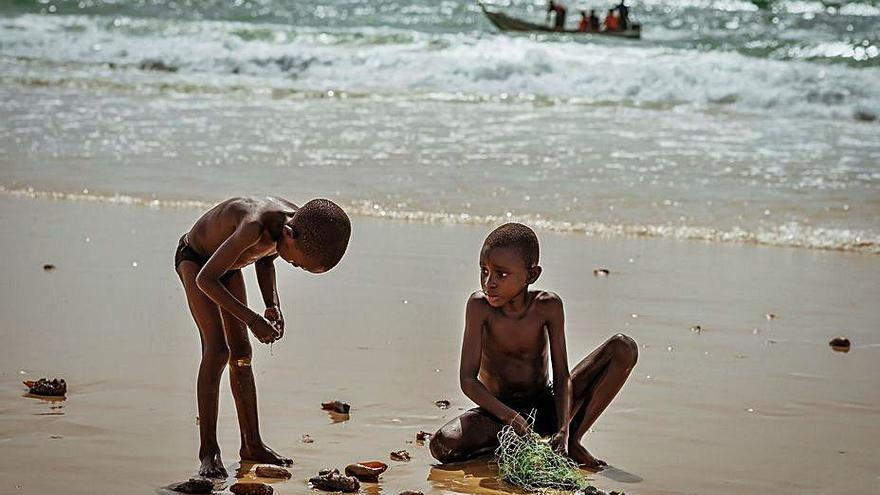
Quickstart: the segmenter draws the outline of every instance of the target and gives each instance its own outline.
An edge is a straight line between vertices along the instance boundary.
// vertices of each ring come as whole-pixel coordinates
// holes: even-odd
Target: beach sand
[[[640,360],[629,381],[586,438],[587,448],[614,467],[593,476],[596,487],[633,494],[880,493],[880,265],[876,256],[810,250],[649,239],[604,239],[541,232],[543,274],[536,287],[557,291],[565,302],[571,366],[610,335],[624,331],[640,344]],[[195,384],[200,342],[172,264],[174,247],[201,211],[17,198],[0,195],[0,251],[5,267],[0,292],[0,494],[145,493],[192,476],[198,467]],[[458,390],[457,371],[464,301],[478,286],[477,254],[487,227],[403,223],[356,217],[349,253],[334,271],[317,277],[278,265],[278,286],[288,328],[286,337],[271,348],[253,342],[263,437],[271,447],[295,459],[292,480],[273,484],[277,494],[309,493],[306,480],[322,468],[375,459],[391,465],[379,485],[364,485],[363,492],[395,494],[401,491],[492,493],[503,490],[484,460],[450,468],[435,468],[426,447],[411,443],[419,430],[432,431],[472,404]],[[223,377],[218,434],[231,476],[238,465],[238,430],[227,379]],[[65,377],[70,388],[65,402],[49,402],[25,396],[22,378]],[[352,404],[350,420],[334,423],[319,403],[335,398]],[[848,354],[833,352],[826,342],[841,333],[854,342]],[[254,273],[245,271],[252,306],[261,309]],[[407,464],[388,460],[388,452],[406,448],[414,457]],[[611,269],[610,277],[593,277],[593,268]],[[447,411],[433,405],[438,398],[452,401]],[[315,443],[301,443],[307,433]]]

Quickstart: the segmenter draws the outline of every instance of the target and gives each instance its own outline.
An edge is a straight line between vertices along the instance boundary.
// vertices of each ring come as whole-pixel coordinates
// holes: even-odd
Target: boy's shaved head
[[[341,259],[346,249],[350,238],[351,228],[350,220],[344,211],[335,203],[326,199],[313,199],[301,207],[296,213],[290,223],[291,228],[295,231],[298,241],[307,255],[317,257],[325,271],[334,267]]]
[[[519,223],[508,223],[498,227],[490,233],[484,242],[484,249],[490,249],[500,247],[512,247],[517,249],[520,253],[526,266],[530,268],[537,265],[539,260],[539,245],[537,237],[534,231],[527,226]]]

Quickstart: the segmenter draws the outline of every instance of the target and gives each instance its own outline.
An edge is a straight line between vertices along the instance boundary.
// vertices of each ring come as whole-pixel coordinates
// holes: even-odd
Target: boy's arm
[[[257,276],[258,283],[266,309],[264,313],[264,317],[271,321],[278,332],[277,339],[280,340],[284,334],[284,319],[280,309],[280,305],[277,291],[274,262],[278,255],[276,254],[261,258],[255,262],[255,269]]]
[[[259,286],[263,299],[266,308],[279,307],[279,302],[276,284],[274,262],[278,255],[276,254],[259,259],[255,263],[255,269]]]
[[[242,225],[220,245],[199,272],[196,278],[197,286],[212,300],[239,320],[246,325],[250,326],[261,316],[251,310],[229,292],[219,279],[233,264],[245,250],[258,242],[262,229],[261,224],[254,222],[249,222]]]
[[[485,312],[481,307],[482,303],[476,293],[469,298],[466,308],[466,322],[461,352],[460,373],[460,385],[463,393],[479,406],[506,424],[511,423],[518,416],[517,412],[507,406],[491,394],[484,384],[478,380],[482,351],[482,332],[485,321]]]
[[[563,449],[567,446],[569,424],[571,419],[571,391],[572,385],[568,363],[564,326],[564,311],[561,299],[555,294],[547,294],[545,303],[547,308],[547,325],[550,347],[553,376],[553,383],[555,402],[557,413],[557,426],[558,432],[554,437],[556,447]]]

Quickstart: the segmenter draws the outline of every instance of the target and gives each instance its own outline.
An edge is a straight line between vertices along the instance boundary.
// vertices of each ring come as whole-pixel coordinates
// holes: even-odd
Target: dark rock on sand
[[[322,409],[335,412],[341,414],[349,414],[350,410],[350,405],[344,402],[336,400],[336,401],[323,402],[321,405]]]
[[[174,66],[168,64],[160,59],[144,59],[137,67],[142,70],[147,70],[167,72],[177,72],[178,68]]]
[[[236,483],[228,489],[234,494],[239,495],[272,495],[274,491],[270,485],[262,483]]]
[[[610,275],[610,271],[608,269],[602,268],[598,268],[593,270],[593,275],[597,277]]]
[[[370,461],[347,465],[345,469],[345,475],[352,476],[363,482],[377,483],[380,475],[387,470],[388,466],[382,462],[376,461]]]
[[[401,450],[389,453],[392,460],[403,462],[407,462],[411,460],[410,454],[405,450]]]
[[[449,400],[439,400],[435,401],[435,404],[438,408],[443,409],[448,409],[449,405],[451,404]]]
[[[34,395],[59,397],[65,395],[67,391],[67,386],[64,379],[55,379],[49,380],[45,378],[42,378],[36,381],[29,380],[23,381],[23,384],[29,388],[29,393]]]
[[[877,120],[878,116],[874,113],[866,109],[857,109],[853,115],[856,120],[866,122],[872,122]]]
[[[169,490],[182,493],[193,494],[208,494],[213,492],[213,484],[210,480],[202,478],[192,478],[187,481],[168,486]]]
[[[424,442],[428,440],[432,437],[433,434],[428,432],[422,431],[420,430],[416,435],[415,437],[417,442]]]
[[[851,343],[849,339],[845,337],[837,337],[832,339],[829,343],[832,349],[838,352],[849,352],[851,347]]]
[[[278,479],[288,479],[292,476],[290,472],[282,467],[268,464],[257,465],[255,469],[255,473],[258,477]]]
[[[419,491],[403,491],[398,494],[400,495],[424,495],[423,492]]]
[[[52,271],[56,269],[56,266],[53,264],[44,264],[43,266],[43,270],[46,271]]]
[[[330,470],[326,469],[319,472],[318,476],[309,479],[309,483],[315,488],[325,491],[338,492],[355,492],[360,488],[360,484],[358,480],[351,476],[341,475],[337,469]]]

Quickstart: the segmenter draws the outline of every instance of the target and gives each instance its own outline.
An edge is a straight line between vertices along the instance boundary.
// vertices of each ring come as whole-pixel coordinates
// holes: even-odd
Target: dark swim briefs
[[[528,419],[530,415],[534,412],[534,421],[533,430],[543,437],[554,435],[558,430],[558,425],[556,411],[555,397],[553,391],[552,385],[548,384],[546,388],[536,396],[531,398],[512,401],[510,400],[502,400],[506,405],[516,411],[524,418]],[[499,420],[483,409],[478,407],[470,410],[486,416],[497,422]]]
[[[195,251],[187,242],[187,234],[184,234],[180,239],[175,255],[174,264],[176,271],[182,261],[190,261],[196,264],[201,268],[207,263],[208,258]],[[231,278],[236,273],[240,273],[240,269],[230,270],[225,273],[219,278],[220,282],[226,285]]]

